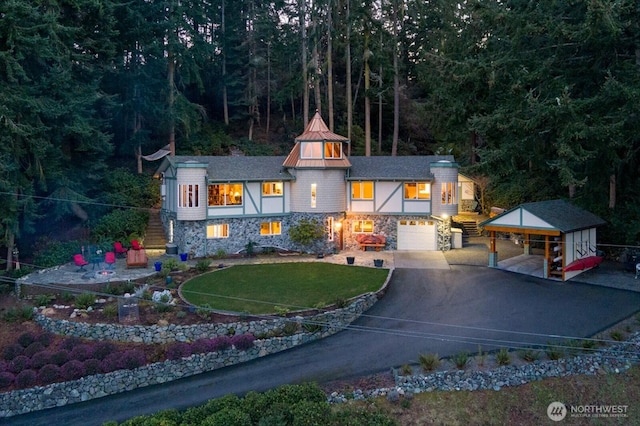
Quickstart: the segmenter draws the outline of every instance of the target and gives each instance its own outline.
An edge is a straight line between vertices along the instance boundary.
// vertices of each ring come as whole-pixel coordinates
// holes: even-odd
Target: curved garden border
[[[279,352],[332,335],[344,329],[377,302],[385,293],[393,271],[390,270],[386,280],[380,290],[354,298],[348,307],[314,315],[306,318],[299,317],[224,324],[200,324],[188,326],[126,326],[114,324],[90,324],[49,318],[39,312],[35,313],[34,320],[46,330],[58,334],[96,340],[113,340],[126,342],[163,343],[178,341],[189,341],[229,334],[231,329],[238,334],[250,333],[257,334],[281,330],[286,322],[307,322],[322,324],[322,330],[315,333],[304,332],[284,337],[256,340],[253,348],[242,352],[234,348],[226,351],[197,354],[178,360],[171,360],[150,364],[131,370],[119,370],[115,372],[84,377],[78,380],[0,393],[0,418],[13,416],[39,410],[81,402],[138,388],[167,382],[240,363]]]

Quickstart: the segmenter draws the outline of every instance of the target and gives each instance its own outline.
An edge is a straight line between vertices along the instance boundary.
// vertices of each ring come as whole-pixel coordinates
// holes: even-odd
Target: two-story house
[[[347,139],[330,131],[317,112],[302,134],[296,138],[294,147],[287,157],[203,156],[166,156],[156,174],[162,179],[162,218],[169,241],[177,245],[179,250],[197,257],[213,255],[222,250],[227,253],[240,252],[250,241],[259,246],[301,250],[289,239],[288,230],[302,219],[316,220],[325,226],[326,236],[313,250],[328,252],[337,249],[357,247],[356,237],[360,234],[376,234],[386,237],[386,249],[409,250],[437,250],[437,221],[457,213],[459,194],[458,167],[452,156],[364,157],[346,155]]]

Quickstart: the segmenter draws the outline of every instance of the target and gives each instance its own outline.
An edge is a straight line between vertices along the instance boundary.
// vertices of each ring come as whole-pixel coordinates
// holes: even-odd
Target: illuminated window
[[[229,228],[228,224],[217,224],[215,225],[207,225],[206,233],[208,239],[220,238],[228,238],[229,234]]]
[[[179,185],[179,207],[199,207],[199,185],[195,184],[186,184],[184,185]]]
[[[242,205],[243,188],[243,184],[216,184],[208,186],[208,206],[219,206]]]
[[[352,199],[373,199],[373,190],[374,186],[373,182],[351,182],[352,192]]]
[[[317,186],[314,182],[314,184],[311,184],[311,208],[316,208],[317,194]]]
[[[260,234],[263,235],[280,235],[281,233],[281,222],[263,222],[262,224],[261,222]]]
[[[334,241],[334,218],[332,217],[328,217],[326,223],[326,228],[328,235],[328,241]]]
[[[456,193],[457,184],[449,182],[447,183],[442,183],[441,185],[442,191],[441,189],[442,195],[442,204],[457,204]]]
[[[356,233],[373,233],[373,221],[371,220],[357,220],[353,222],[353,232]]]
[[[342,158],[342,154],[341,143],[339,142],[325,142],[324,147],[324,158],[330,158],[337,159]]]
[[[426,200],[430,199],[430,184],[423,182],[414,182],[410,183],[404,183],[404,199],[410,199]]]
[[[262,185],[262,195],[265,196],[282,196],[283,192],[283,186],[282,182],[264,182]]]
[[[322,148],[323,142],[301,142],[301,150],[300,154],[302,159],[322,159]]]

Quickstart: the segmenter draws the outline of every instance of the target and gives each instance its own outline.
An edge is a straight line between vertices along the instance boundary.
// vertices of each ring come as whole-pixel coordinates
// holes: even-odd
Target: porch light
[[[338,221],[337,220],[334,224],[334,229],[337,233],[338,232],[341,230],[342,226],[342,222]]]

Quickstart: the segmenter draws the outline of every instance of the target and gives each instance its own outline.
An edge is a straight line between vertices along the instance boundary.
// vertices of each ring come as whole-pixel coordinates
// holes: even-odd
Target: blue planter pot
[[[157,272],[161,271],[162,267],[162,262],[156,262],[154,263],[155,271]]]
[[[181,253],[180,256],[182,262],[187,261],[188,257],[188,254],[186,253]]]

